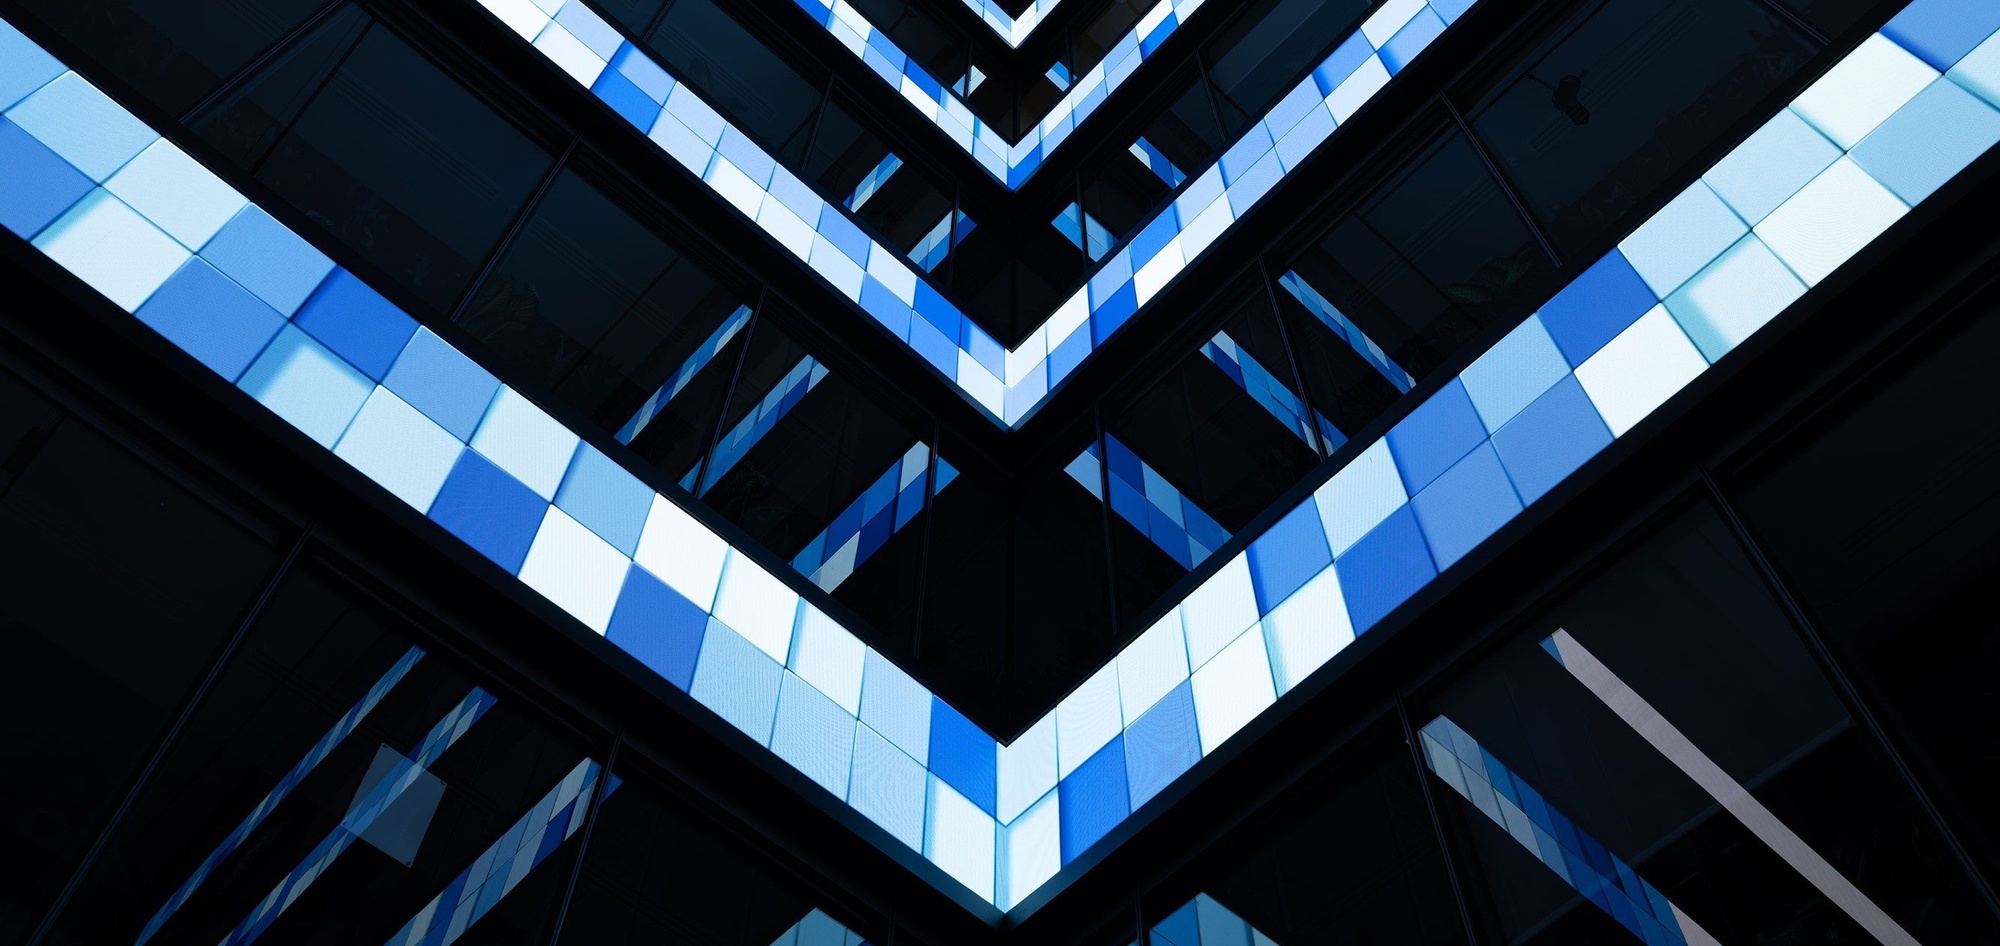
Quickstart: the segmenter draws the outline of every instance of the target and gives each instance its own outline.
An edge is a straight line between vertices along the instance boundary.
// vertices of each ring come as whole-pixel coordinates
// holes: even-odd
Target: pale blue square
[[[161,136],[74,72],[59,76],[10,109],[5,115],[99,184],[103,182],[137,154]]]
[[[1762,241],[1749,234],[1665,302],[1666,308],[1709,362],[1715,362],[1804,293],[1805,286]]]
[[[332,261],[257,206],[246,206],[203,247],[199,255],[286,316],[294,314],[333,269]]]
[[[852,807],[916,851],[922,849],[924,812],[928,779],[925,768],[880,734],[864,724],[856,729],[852,769],[847,799]]]
[[[1136,810],[1200,760],[1201,752],[1191,680],[1184,680],[1129,727],[1124,735],[1128,791],[1131,809]]]
[[[690,693],[698,701],[761,745],[768,745],[776,715],[782,668],[757,646],[718,621],[711,619],[705,633]]]
[[[770,747],[774,753],[839,798],[846,798],[857,720],[831,699],[795,675],[788,672],[783,674],[776,717]]]
[[[557,506],[628,556],[634,555],[654,496],[653,490],[596,448],[584,444],[577,451],[554,500]]]
[[[319,444],[331,449],[375,386],[372,380],[296,327],[288,324],[242,377],[239,387]]]
[[[1841,149],[1788,108],[1766,123],[1702,177],[1745,221],[1754,226],[1841,156]]]
[[[861,720],[894,743],[920,763],[928,760],[932,694],[913,678],[875,650],[870,649],[865,657],[861,704]]]
[[[426,328],[419,328],[391,368],[382,384],[461,440],[469,442],[499,386],[499,380]]]
[[[1503,338],[1462,372],[1460,379],[1487,430],[1497,430],[1554,384],[1569,374],[1570,367],[1537,316],[1530,316],[1525,322]]]
[[[1519,513],[1523,506],[1491,445],[1482,444],[1410,501],[1440,569],[1449,567]]]
[[[2000,140],[2000,113],[1955,83],[1940,79],[1903,106],[1850,152],[1856,163],[1910,205],[1915,205],[1929,196]]]
[[[1623,241],[1618,248],[1659,299],[1668,296],[1748,232],[1748,226],[1703,181],[1697,181]]]
[[[0,111],[4,111],[66,71],[61,63],[23,35],[4,19],[0,19]]]

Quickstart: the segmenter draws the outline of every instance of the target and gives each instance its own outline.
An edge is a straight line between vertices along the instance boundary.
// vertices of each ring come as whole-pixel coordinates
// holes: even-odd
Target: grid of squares
[[[870,239],[836,205],[828,203],[580,0],[477,0],[559,68],[580,83],[926,362],[997,422],[1015,428],[1104,341],[1179,276],[1181,272],[1465,12],[1477,0],[1395,0],[1383,6],[1139,232],[1015,349],[1009,351],[921,278],[901,255]]]
[[[632,654],[986,900],[1009,909],[1464,554],[1653,411],[2000,139],[2000,11],[1980,0],[1916,0],[1611,253],[1345,467],[1011,745],[1001,746],[739,551],[362,284],[1,20],[0,153],[14,172],[0,182],[0,223],[434,522]]]

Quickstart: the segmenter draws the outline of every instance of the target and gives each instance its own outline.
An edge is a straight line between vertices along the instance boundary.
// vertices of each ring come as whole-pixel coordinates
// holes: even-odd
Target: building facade
[[[0,0],[0,449],[0,608],[10,808],[0,942],[1296,945],[1309,943],[2000,943],[1992,805],[1991,590],[2000,574],[2000,406],[1982,370],[2000,356],[1999,8],[1982,0],[359,0]]]

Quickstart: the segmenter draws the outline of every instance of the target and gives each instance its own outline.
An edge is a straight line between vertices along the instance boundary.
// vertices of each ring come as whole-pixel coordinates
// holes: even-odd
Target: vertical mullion
[[[606,799],[624,741],[624,736],[622,731],[613,734],[601,773],[591,793],[590,807],[581,833],[575,862],[571,870],[560,898],[556,918],[550,931],[549,946],[559,946],[563,928],[586,862],[592,837]]]
[[[294,50],[301,42],[315,32],[339,10],[345,6],[345,0],[330,0],[297,26],[229,76],[218,86],[178,116],[178,123],[189,129],[220,103],[239,90],[270,63]]]
[[[540,208],[554,185],[568,167],[580,147],[581,139],[573,136],[539,181],[528,199],[514,216],[501,238],[486,255],[466,289],[447,315],[447,322],[458,324],[468,313],[482,288],[525,230],[527,223]]]
[[[1478,944],[1480,939],[1465,888],[1467,881],[1454,854],[1451,840],[1431,786],[1418,735],[1410,719],[1404,696],[1399,694],[1394,697],[1394,707],[1403,740],[1410,751],[1410,758],[1421,797],[1429,816],[1434,836],[1468,944]]]
[[[1546,255],[1555,269],[1562,270],[1564,260],[1552,240],[1540,225],[1473,129],[1450,98],[1447,92],[1436,97],[1453,124],[1464,137],[1490,176]]]

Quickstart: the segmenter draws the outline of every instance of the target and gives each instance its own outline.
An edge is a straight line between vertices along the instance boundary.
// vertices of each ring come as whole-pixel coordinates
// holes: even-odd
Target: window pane
[[[324,0],[23,0],[22,4],[162,110],[178,116],[321,8]]]
[[[675,0],[649,41],[668,68],[702,94],[703,98],[789,165],[796,166],[821,99],[818,84],[810,82],[710,0]]]
[[[343,242],[378,265],[420,299],[448,312],[552,162],[550,155],[396,37],[379,26],[369,30],[264,161],[256,176]]]
[[[1804,66],[1817,49],[1776,14],[1749,0],[1610,0],[1577,23],[1548,50],[1503,82],[1477,109],[1473,125],[1527,205],[1564,253],[1594,248],[1610,228]]]

